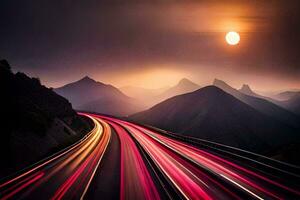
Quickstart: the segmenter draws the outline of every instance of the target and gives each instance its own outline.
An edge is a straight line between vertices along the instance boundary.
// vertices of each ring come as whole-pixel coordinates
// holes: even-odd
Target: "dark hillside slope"
[[[270,149],[278,147],[289,143],[296,138],[296,130],[279,122],[268,116],[263,114],[246,104],[240,101],[231,95],[214,86],[209,86],[193,92],[173,97],[155,106],[148,110],[130,116],[131,120],[155,126],[166,130],[213,141],[257,152],[264,152]]]
[[[1,149],[0,153],[3,159],[1,162],[4,163],[1,167],[0,171],[18,169],[23,167],[42,158],[58,148],[73,142],[89,129],[87,122],[77,115],[68,101],[51,90],[41,85],[37,78],[30,78],[23,73],[19,73],[13,74],[7,61],[3,60],[0,63],[0,84],[2,113],[1,126],[1,138],[0,143]]]

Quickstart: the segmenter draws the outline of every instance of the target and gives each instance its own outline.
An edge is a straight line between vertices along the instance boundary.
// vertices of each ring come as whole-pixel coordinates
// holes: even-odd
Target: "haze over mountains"
[[[233,88],[223,81],[221,80],[215,79],[213,85],[220,88],[226,92],[232,95],[241,101],[245,103],[264,114],[274,118],[275,119],[291,126],[299,128],[300,127],[299,122],[299,116],[298,116],[274,103],[265,99],[257,97],[257,95],[253,96],[247,95],[243,93],[242,93],[238,90]]]
[[[267,115],[247,104],[241,101],[230,94],[215,86],[208,86],[193,92],[173,97],[156,105],[148,110],[129,116],[132,120],[155,126],[167,130],[191,136],[218,142],[257,152],[264,152],[269,149],[275,148],[292,142],[297,137],[298,130]]]
[[[300,92],[298,91],[290,91],[282,92],[273,97],[273,98],[260,95],[252,91],[249,85],[244,84],[241,89],[239,89],[240,92],[249,96],[257,97],[263,99],[264,99],[277,105],[295,114],[300,116]],[[222,87],[225,85],[223,83],[223,86],[219,86]]]
[[[136,87],[124,87],[119,89],[111,85],[105,84],[101,82],[96,81],[87,76],[74,82],[55,89],[54,91],[59,94],[68,99],[72,104],[75,109],[89,111],[118,116],[126,116],[146,109],[164,100],[173,96],[193,91],[199,88],[200,86],[192,82],[187,79],[180,80],[178,84],[174,86],[169,88],[153,89],[147,89]]]
[[[149,89],[140,87],[130,86],[126,86],[124,87],[119,88],[123,93],[130,97],[132,97],[141,100],[147,100],[150,98],[152,98],[161,94],[165,91],[171,87],[166,87],[155,89]]]
[[[281,107],[286,109],[291,112],[299,116],[300,116],[300,92],[298,91],[290,91],[282,92],[278,94],[272,98],[271,97],[267,97],[260,95],[257,94],[252,91],[248,85],[248,87],[247,89],[243,87],[243,88],[238,91],[240,91],[245,94],[246,94],[267,100]]]
[[[290,99],[296,95],[300,95],[300,91],[284,91],[286,92],[281,92],[273,97],[277,99],[280,100],[285,101]]]
[[[200,89],[200,86],[185,78],[179,81],[178,84],[163,91],[163,89],[151,90],[140,88],[130,87],[120,88],[125,92],[135,97],[133,98],[128,96],[115,87],[95,81],[88,77],[54,90],[71,101],[75,108],[90,111],[113,115],[122,116],[131,115],[130,118],[136,121],[152,125],[164,129],[195,137],[202,138],[238,147],[261,153],[271,149],[281,148],[283,145],[292,144],[294,139],[299,139],[300,121],[300,117],[296,114],[299,110],[299,99],[297,95],[293,98],[286,101],[279,101],[256,93],[251,89],[249,85],[244,84],[239,90],[230,86],[222,80],[215,79],[213,85]],[[145,110],[148,107],[152,108]]]
[[[200,88],[201,87],[197,84],[193,82],[186,78],[182,78],[178,83],[178,84],[170,88],[161,94],[156,98],[158,98],[158,102],[165,100],[174,96],[186,93],[192,92]]]
[[[54,91],[68,99],[72,104],[75,109],[82,110],[107,114],[118,116],[123,116],[135,113],[143,109],[143,105],[137,100],[127,96],[118,89],[111,85],[105,84],[94,80],[87,76],[79,80],[56,89]]]
[[[87,76],[82,79],[56,89],[55,91],[69,100],[76,109],[102,113],[119,116],[125,116],[133,114],[149,108],[165,100],[174,96],[195,91],[201,87],[199,85],[185,78],[181,79],[175,86],[167,88],[153,89],[143,89],[145,88],[131,86],[123,87],[119,89],[113,86],[96,81]],[[281,121],[295,127],[299,127],[298,120],[299,110],[298,108],[300,104],[299,98],[290,99],[283,101],[281,101],[265,96],[256,93],[251,89],[249,85],[245,84],[238,90],[230,86],[222,80],[215,79],[213,84],[245,103],[265,114],[271,116],[277,120]],[[289,93],[290,97],[298,93]]]
[[[1,62],[2,87],[7,97],[2,105],[9,105],[7,115],[17,123],[21,130],[38,133],[44,132],[53,145],[69,137],[63,135],[73,135],[72,126],[83,126],[82,122],[78,118],[70,103],[78,110],[82,110],[118,116],[129,116],[133,120],[182,134],[218,142],[261,153],[287,145],[294,144],[298,145],[300,129],[300,94],[288,92],[280,95],[287,97],[285,101],[279,101],[256,93],[245,83],[240,89],[236,89],[221,80],[215,79],[213,85],[202,88],[198,85],[185,78],[172,87],[154,90],[132,87],[121,88],[126,94],[116,87],[96,81],[87,76],[79,80],[56,89],[52,90],[41,85],[38,79],[28,77],[22,73],[13,74],[10,70],[8,63]],[[14,145],[24,145],[20,140],[29,141],[37,136],[21,135],[17,134],[13,135],[13,141],[18,141]],[[6,128],[12,128],[9,121]],[[128,97],[127,93],[134,97]],[[4,87],[9,85],[10,88]]]
[[[145,89],[131,87],[129,91],[128,87],[126,88],[122,88],[124,93],[137,99],[141,99],[148,106],[146,107],[150,107],[162,101],[172,97],[178,95],[194,91],[200,88],[200,86],[186,78],[183,78],[174,86],[168,88],[154,89]]]
[[[237,91],[239,91],[244,94],[251,96],[253,96],[261,98],[265,98],[265,97],[256,93],[252,90],[248,84],[243,84],[242,87]],[[217,82],[217,78],[216,80],[213,82]]]

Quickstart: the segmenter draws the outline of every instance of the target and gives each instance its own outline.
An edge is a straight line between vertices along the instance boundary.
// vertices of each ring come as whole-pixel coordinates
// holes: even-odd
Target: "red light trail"
[[[201,199],[243,199],[247,198],[262,199],[275,199],[300,198],[300,193],[295,186],[291,187],[283,184],[262,173],[238,164],[238,163],[209,151],[204,148],[197,148],[187,143],[169,137],[151,129],[122,120],[110,117],[85,113],[79,113],[92,119],[95,125],[92,131],[79,141],[73,145],[21,172],[15,176],[0,183],[0,199],[38,198],[51,199],[82,199],[89,190],[90,185],[97,172],[101,171],[101,162],[106,162],[103,158],[111,139],[112,131],[116,133],[120,142],[120,158],[112,158],[120,160],[120,200],[135,199],[144,199],[153,200],[162,198],[162,193],[168,193],[168,198]]]

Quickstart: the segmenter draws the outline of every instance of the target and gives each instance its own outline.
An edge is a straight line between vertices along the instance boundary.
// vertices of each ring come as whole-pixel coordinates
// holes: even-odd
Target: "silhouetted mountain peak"
[[[256,95],[251,89],[249,85],[245,84],[242,84],[244,85],[240,88],[242,89],[239,89],[239,91],[245,94],[250,95]]]
[[[88,76],[86,76],[78,80],[55,89],[56,91],[63,90],[66,88],[78,89],[83,90],[84,88],[95,87],[101,86],[99,87],[107,86],[109,86],[105,84],[97,81],[96,81]],[[61,93],[60,95],[62,95]]]
[[[213,85],[220,88],[225,91],[227,92],[232,90],[236,90],[233,88],[224,81],[223,80],[215,79],[214,80]]]
[[[212,95],[216,94],[220,94],[225,92],[224,91],[217,87],[212,85],[210,85],[205,87],[204,87],[194,92],[195,93],[201,93],[214,94]]]
[[[180,80],[177,85],[178,86],[190,87],[199,86],[197,84],[193,82],[186,78],[184,78]]]
[[[193,82],[186,78],[182,78],[178,83],[179,84],[195,84]]]
[[[96,81],[88,76],[86,76],[84,77],[77,82],[80,82],[91,83],[95,83]]]
[[[210,85],[197,90],[191,93],[188,93],[192,96],[194,96],[195,100],[195,102],[199,100],[197,99],[203,99],[207,100],[211,102],[215,102],[216,104],[222,102],[224,103],[225,102],[229,99],[231,99],[233,96],[224,91],[220,88],[212,85]],[[208,106],[207,104],[206,106]]]
[[[216,85],[214,86],[219,85],[224,85],[229,86],[225,81],[215,78],[213,82],[213,85]]]
[[[251,89],[249,85],[247,84],[243,84],[241,88],[241,90],[246,90],[251,91]]]
[[[171,97],[186,93],[192,92],[200,88],[200,86],[185,78],[182,78],[178,83],[178,84],[170,88],[160,95],[158,99],[160,100],[158,101],[162,101]]]
[[[68,99],[76,109],[114,115],[123,116],[136,112],[143,109],[142,103],[136,101],[136,100],[129,97],[124,94],[118,89],[111,85],[96,81],[89,77],[86,76],[81,79],[77,81],[73,82],[61,87],[54,90],[55,92]]]

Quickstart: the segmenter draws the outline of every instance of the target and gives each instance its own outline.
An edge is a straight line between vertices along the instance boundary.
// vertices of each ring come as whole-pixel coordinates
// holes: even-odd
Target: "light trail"
[[[0,184],[0,200],[25,198],[32,199],[84,199],[86,193],[90,192],[89,187],[93,182],[96,173],[101,170],[99,165],[111,139],[112,129],[116,132],[120,142],[120,157],[116,156],[110,159],[120,159],[120,200],[142,199],[157,200],[164,197],[174,199],[178,198],[211,200],[212,199],[300,199],[300,193],[297,187],[290,187],[274,180],[270,176],[248,169],[247,165],[241,166],[235,162],[205,149],[201,149],[159,133],[151,129],[122,120],[106,116],[84,113],[79,113],[90,118],[95,124],[93,130],[82,139],[73,145],[50,157],[38,163],[14,177]],[[111,173],[107,169],[105,173]]]
[[[100,119],[96,119],[87,114],[81,113],[92,120],[95,125],[92,131],[85,137],[77,143],[49,158],[37,164],[33,167],[15,177],[0,184],[0,199],[17,198],[31,198],[36,199],[42,197],[47,199],[78,198],[83,198],[92,180],[107,147],[111,136],[111,130],[108,124]]]
[[[270,179],[245,168],[241,167],[236,164],[214,155],[208,152],[203,151],[179,141],[178,141],[156,133],[150,130],[136,125],[130,124],[132,126],[140,130],[149,135],[153,138],[177,152],[183,155],[196,162],[200,165],[205,166],[227,178],[230,177],[232,182],[239,182],[240,185],[247,184],[252,187],[273,197],[274,198],[281,199],[271,192],[263,188],[258,185],[252,180],[247,178],[247,176],[257,179],[260,179],[260,181],[270,184],[288,191],[297,195],[300,195],[300,192],[294,189],[288,187]],[[243,177],[243,174],[247,175]],[[246,191],[250,191],[247,188]],[[249,192],[252,194],[254,192]],[[254,195],[255,197],[258,195]]]
[[[228,183],[233,185],[246,193],[248,193],[249,197],[260,199],[268,198],[275,199],[285,199],[289,195],[293,197],[300,196],[300,192],[298,190],[290,188],[277,182],[222,158],[179,141],[170,138],[143,127],[121,120],[105,117],[101,117],[104,119],[111,120],[119,124],[128,130],[133,136],[142,146],[150,156],[178,189],[187,199],[196,199],[200,196],[203,198],[209,198],[208,194],[215,198],[216,193],[221,192],[216,190],[212,191],[202,186],[208,185],[211,186],[211,183],[207,183],[207,178],[187,164],[181,161],[182,164],[190,170],[189,172],[199,180],[196,185],[201,186],[202,184],[201,190],[193,189],[193,192],[198,191],[199,193],[195,196],[183,185],[191,183],[187,178],[182,185],[180,181],[184,180],[186,174],[180,174],[180,180],[174,180],[175,174],[170,174],[171,170],[167,166],[171,166],[172,170],[175,170],[177,174],[184,169],[175,164],[176,156],[180,155],[183,158],[199,166],[198,168],[208,170],[217,177]],[[172,160],[171,163],[164,164],[169,160]],[[220,187],[222,189],[226,192],[226,188]],[[165,147],[164,150],[161,146]],[[193,187],[192,184],[189,188]],[[276,189],[277,186],[280,190]],[[195,179],[192,179],[195,183]]]
[[[121,151],[121,174],[120,199],[123,200],[140,199],[155,200],[160,199],[158,192],[154,184],[146,166],[139,151],[134,142],[125,130],[121,127],[114,123],[109,122],[116,131],[120,139]]]
[[[164,147],[160,145],[155,141],[148,137],[143,134],[141,134],[137,131],[132,129],[130,131],[133,135],[146,151],[162,171],[168,178],[172,183],[181,193],[186,199],[214,199],[210,195],[210,187],[200,179],[198,178],[196,174],[200,174],[201,172],[190,165],[182,159]],[[212,185],[211,188],[214,189],[219,186]],[[225,195],[226,191],[222,191],[221,194]],[[226,194],[231,197],[235,195]],[[110,118],[106,118],[110,120],[114,120]],[[110,121],[106,122],[111,123]]]

